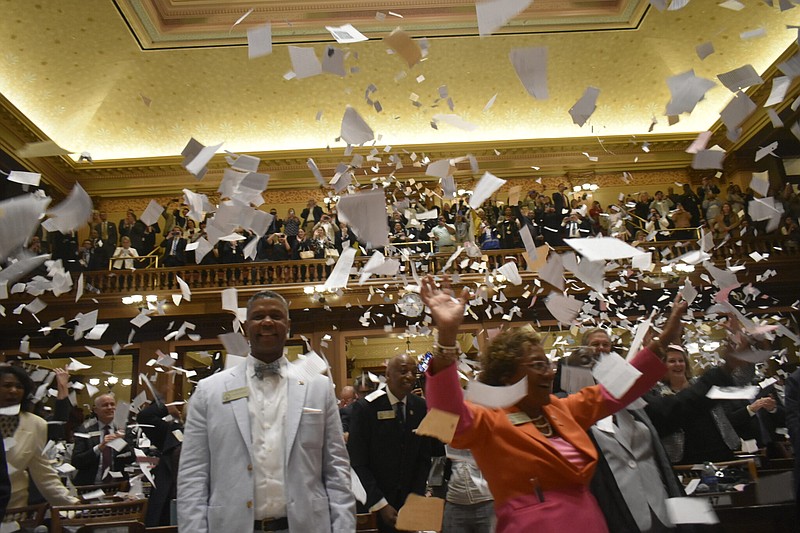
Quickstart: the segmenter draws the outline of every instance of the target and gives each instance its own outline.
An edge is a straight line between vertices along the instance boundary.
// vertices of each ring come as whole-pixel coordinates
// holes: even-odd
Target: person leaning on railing
[[[127,236],[123,236],[121,240],[121,246],[117,247],[112,257],[113,263],[112,265],[113,269],[134,269],[134,258],[138,258],[139,255],[136,249],[131,247],[131,239]]]
[[[685,209],[683,203],[677,203],[675,211],[670,213],[670,218],[674,227],[677,231],[673,232],[672,238],[676,239],[686,239],[691,237],[691,233],[689,230],[692,226],[692,214]]]

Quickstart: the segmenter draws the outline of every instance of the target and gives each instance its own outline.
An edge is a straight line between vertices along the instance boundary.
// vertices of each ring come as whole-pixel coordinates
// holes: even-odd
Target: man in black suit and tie
[[[93,227],[98,232],[98,237],[103,243],[105,249],[113,251],[117,245],[118,239],[118,234],[116,225],[107,219],[107,212],[101,210],[99,214],[100,218],[100,222]]]
[[[134,461],[133,449],[129,442],[119,453],[108,444],[119,438],[124,438],[124,429],[116,426],[114,419],[116,411],[116,402],[114,397],[111,393],[99,395],[95,400],[93,411],[97,418],[85,422],[75,434],[75,441],[71,464],[77,469],[74,480],[76,486],[99,484],[119,480],[110,473],[119,471],[125,478],[124,467]]]
[[[160,245],[164,250],[162,261],[162,265],[166,267],[183,266],[186,264],[186,257],[185,250],[187,242],[182,236],[182,229],[178,226],[174,226],[169,235]]]
[[[392,358],[387,366],[385,394],[370,400],[361,397],[353,406],[348,447],[352,465],[367,493],[366,507],[372,512],[377,512],[379,530],[384,533],[393,533],[398,511],[410,493],[424,495],[431,461],[431,439],[415,435],[414,431],[426,414],[426,404],[423,399],[411,393],[415,383],[417,370],[416,362],[405,353]]]
[[[558,192],[553,193],[553,204],[556,213],[562,216],[568,215],[571,207],[569,198],[566,193],[568,187],[562,183],[558,187]]]

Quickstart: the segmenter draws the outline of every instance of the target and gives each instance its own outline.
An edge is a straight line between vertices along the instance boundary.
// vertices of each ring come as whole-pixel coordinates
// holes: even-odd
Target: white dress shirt
[[[287,516],[285,489],[285,430],[287,403],[287,382],[288,362],[284,356],[279,360],[281,364],[281,375],[265,375],[262,380],[254,377],[255,364],[259,361],[249,355],[246,360],[247,370],[246,375],[250,395],[248,403],[251,431],[254,474],[254,515],[257,520],[268,518],[279,518]]]

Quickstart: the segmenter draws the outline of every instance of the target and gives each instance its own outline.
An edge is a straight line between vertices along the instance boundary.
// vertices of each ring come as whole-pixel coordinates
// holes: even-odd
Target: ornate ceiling
[[[224,142],[223,149],[303,162],[307,153],[343,158],[344,143],[337,140],[345,106],[353,105],[375,131],[379,144],[402,154],[405,146],[463,155],[461,147],[487,151],[524,146],[526,166],[541,166],[541,172],[562,172],[565,165],[538,165],[536,151],[561,146],[578,162],[581,149],[591,145],[600,162],[615,156],[596,141],[611,140],[618,145],[650,139],[676,146],[714,125],[733,94],[718,82],[692,113],[670,126],[663,112],[670,97],[665,78],[690,70],[707,79],[747,64],[764,74],[798,37],[796,31],[785,27],[800,22],[800,8],[786,11],[752,0],[740,12],[722,8],[716,2],[696,0],[682,10],[659,12],[644,1],[537,1],[494,36],[477,37],[474,3],[466,1],[415,2],[305,1],[116,0],[112,2],[0,0],[0,91],[7,109],[0,117],[0,148],[14,150],[31,137],[48,138],[77,153],[89,151],[96,161],[93,171],[69,159],[31,160],[27,164],[70,179],[98,179],[152,166],[172,168],[190,136],[208,145]],[[346,50],[346,77],[324,74],[305,79],[284,79],[292,68],[286,44],[312,46],[319,57],[328,43]],[[508,57],[514,47],[547,46],[549,99],[532,99],[518,80]],[[381,39],[396,26],[428,41],[428,58],[410,69]],[[245,30],[271,20],[275,45],[270,56],[248,60]],[[573,124],[568,111],[589,85],[601,89],[596,111],[584,127]],[[337,46],[323,26],[351,22],[371,39],[366,42]],[[470,132],[443,123],[430,127],[433,115],[453,112],[477,127]],[[715,53],[701,61],[694,48],[705,41],[713,42]],[[364,93],[371,84],[383,109],[380,113],[367,104]],[[10,135],[9,116],[33,133]],[[439,95],[443,85],[454,103],[452,112]],[[765,35],[743,40],[740,34],[762,28]],[[626,154],[623,159],[635,170],[635,161],[649,159]],[[231,32],[232,24],[252,7],[253,12]],[[686,165],[686,154],[666,159]]]
[[[415,36],[431,38],[446,36],[476,36],[477,28],[474,1],[366,1],[326,1],[304,0],[286,1],[263,0],[213,2],[198,0],[113,0],[143,49],[158,49],[205,46],[241,45],[247,43],[244,28],[255,22],[272,21],[273,42],[279,43],[302,44],[331,41],[331,35],[324,27],[352,24],[367,36],[379,39],[399,25]],[[648,2],[641,0],[537,0],[496,33],[523,34],[557,31],[618,30],[636,28],[647,10]],[[233,22],[252,9],[246,23],[232,31]]]

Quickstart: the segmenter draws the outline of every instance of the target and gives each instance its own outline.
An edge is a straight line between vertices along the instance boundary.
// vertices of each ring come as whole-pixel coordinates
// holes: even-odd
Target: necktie
[[[113,454],[112,449],[109,445],[105,445],[102,451],[101,474],[105,476],[103,479],[105,481],[106,478],[110,477],[110,474],[105,474],[108,469],[109,473],[113,465]],[[110,434],[110,426],[107,425],[104,429],[103,436],[104,437]]]
[[[172,244],[171,251],[170,255],[176,255],[176,250],[178,241],[176,240],[178,239],[173,238],[173,242]]]
[[[281,361],[277,360],[270,363],[256,362],[254,370],[254,377],[260,380],[269,375],[274,375],[281,376],[281,367],[280,362]]]
[[[740,437],[735,430],[727,416],[722,405],[716,404],[711,410],[711,414],[723,440],[731,451],[739,450],[741,445]]]
[[[101,237],[103,240],[107,240],[108,238],[107,222],[103,222],[102,225]]]
[[[394,405],[395,409],[396,417],[402,427],[405,423],[404,405],[400,400]]]

